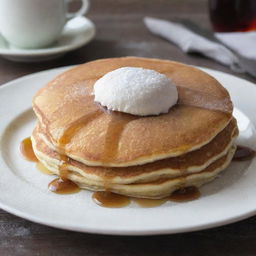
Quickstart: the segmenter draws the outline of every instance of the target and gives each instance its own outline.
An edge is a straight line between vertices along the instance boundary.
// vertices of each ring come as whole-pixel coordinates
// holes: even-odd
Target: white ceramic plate
[[[17,48],[11,45],[0,35],[0,53],[3,57],[14,61],[23,62],[37,62],[44,61],[56,58],[61,56],[68,52],[76,49],[86,44],[92,40],[95,35],[95,27],[93,23],[88,19],[84,17],[77,17],[72,19],[66,24],[60,37],[56,43],[46,48],[36,49],[23,49]]]
[[[253,161],[241,162],[235,162],[213,182],[201,188],[202,197],[197,200],[185,203],[168,202],[158,208],[142,208],[133,203],[128,207],[117,209],[101,208],[91,200],[91,192],[85,191],[71,195],[58,195],[47,191],[47,185],[53,178],[37,171],[34,164],[24,160],[19,154],[19,145],[22,139],[29,136],[35,123],[35,117],[31,109],[31,100],[36,91],[52,78],[68,68],[64,67],[38,73],[20,78],[0,87],[0,134],[1,138],[0,145],[0,207],[9,212],[29,220],[43,224],[64,229],[94,233],[128,235],[142,235],[176,233],[204,229],[234,222],[254,215],[256,211],[256,157]],[[256,143],[256,117],[255,112],[256,86],[249,82],[230,75],[208,69],[202,69],[218,79],[229,91],[236,108],[235,112],[240,130],[239,143],[250,146],[255,149]]]

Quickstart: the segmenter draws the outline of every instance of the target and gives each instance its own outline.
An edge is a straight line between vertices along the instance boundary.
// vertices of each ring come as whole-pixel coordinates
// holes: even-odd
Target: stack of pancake
[[[178,189],[190,186],[199,186],[212,180],[229,165],[236,148],[234,141],[238,134],[237,122],[232,115],[233,106],[228,93],[213,77],[195,68],[180,63],[162,60],[132,57],[97,60],[78,66],[63,73],[50,82],[35,95],[33,101],[33,109],[39,119],[31,137],[34,151],[39,160],[44,166],[57,175],[70,179],[84,189],[96,191],[109,191],[128,196],[154,199],[166,197]],[[95,82],[108,72],[121,67],[140,67],[155,70],[169,77],[177,87],[179,95],[178,103],[165,114],[144,117],[109,111],[94,102],[93,87]]]

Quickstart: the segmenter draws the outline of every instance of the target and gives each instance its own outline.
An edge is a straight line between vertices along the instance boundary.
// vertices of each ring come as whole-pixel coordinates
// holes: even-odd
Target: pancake
[[[95,61],[84,64],[63,73],[49,83],[36,94],[33,99],[33,108],[39,120],[41,128],[45,129],[44,135],[57,151],[88,166],[121,167],[143,165],[167,158],[180,156],[198,149],[211,142],[229,123],[232,118],[233,107],[228,92],[212,77],[200,70],[180,63],[170,61],[132,57],[126,58],[114,58]],[[92,93],[94,82],[108,72],[124,66],[141,67],[155,70],[167,76],[177,85],[179,96],[179,101],[177,105],[170,109],[168,113],[157,116],[140,117],[126,114],[107,111],[94,102]]]
[[[82,177],[77,175],[72,176],[72,173],[69,178],[74,181],[81,188],[96,191],[109,191],[120,194],[133,197],[155,199],[159,199],[167,197],[175,191],[179,189],[188,187],[192,186],[199,187],[211,181],[222,171],[226,169],[232,159],[236,149],[236,146],[233,146],[230,150],[227,155],[224,156],[216,161],[199,173],[185,175],[181,177],[166,179],[162,179],[156,182],[136,184],[119,185],[119,184],[112,185],[111,187],[106,187],[106,184],[102,184],[102,186],[93,185],[93,184],[87,186]]]
[[[70,168],[75,162],[70,162],[68,166],[69,171],[66,177],[76,183],[80,188],[95,191],[109,191],[120,194],[128,196],[143,198],[156,199],[163,198],[169,196],[173,192],[178,189],[186,187],[193,186],[199,187],[215,178],[218,174],[226,168],[230,162],[235,152],[236,146],[232,145],[227,153],[212,163],[207,167],[200,172],[188,174],[184,174],[178,177],[170,178],[161,178],[161,177],[157,180],[149,182],[137,183],[125,184],[111,183],[107,179],[98,181],[89,179],[84,176],[82,176],[80,172],[77,172],[75,168]],[[37,154],[37,156],[44,166],[55,174],[60,176],[60,170],[58,164],[49,164],[49,162],[41,158],[41,155]]]
[[[126,167],[111,167],[89,166],[70,158],[65,163],[67,169],[78,173],[82,176],[88,179],[103,182],[124,184],[144,182],[157,180],[160,178],[171,178],[187,174],[199,172],[206,168],[209,165],[227,153],[233,144],[238,133],[235,119],[232,120],[225,129],[218,134],[211,142],[197,150],[188,153],[178,157],[168,158],[143,165]],[[47,165],[60,166],[62,162],[62,156],[57,152],[47,143],[46,144],[42,133],[43,129],[38,126],[34,130],[32,136],[33,147],[36,154],[40,161],[47,162]]]

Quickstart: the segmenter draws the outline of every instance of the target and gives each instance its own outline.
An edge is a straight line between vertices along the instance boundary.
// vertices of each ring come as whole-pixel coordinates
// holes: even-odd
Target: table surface
[[[256,255],[256,246],[255,242],[256,232],[256,216],[234,224],[208,230],[182,234],[158,236],[138,237],[95,235],[65,231],[33,223],[0,210],[0,255],[87,255],[99,255],[103,256],[110,255],[191,255]],[[143,25],[142,19],[145,15],[185,22],[190,21],[207,31],[211,29],[208,17],[206,0],[93,0],[88,17],[96,24],[97,30],[96,38],[91,43],[56,60],[48,62],[31,64],[23,63],[16,63],[0,58],[0,84],[31,73],[62,66],[82,63],[94,59],[118,56],[139,56],[163,58],[179,61],[189,64],[197,65],[214,69],[237,75],[228,68],[198,54],[185,54],[175,46],[150,34]],[[238,76],[254,82],[256,80],[245,74]]]

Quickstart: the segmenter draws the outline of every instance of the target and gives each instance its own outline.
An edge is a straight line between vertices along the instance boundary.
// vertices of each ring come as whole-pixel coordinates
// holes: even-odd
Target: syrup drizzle
[[[105,139],[104,150],[102,160],[108,162],[114,159],[115,159],[116,156],[118,152],[118,147],[120,138],[127,124],[138,117],[135,117],[135,116],[122,113],[117,113],[112,112],[111,120],[108,126]]]
[[[55,179],[51,182],[49,183],[48,188],[51,191],[58,194],[71,194],[80,192],[81,190],[77,184],[70,180],[69,179],[68,177],[69,173],[68,164],[70,160],[68,156],[61,154],[60,155],[61,164],[60,164],[58,169],[59,171],[59,177]]]
[[[69,180],[68,176],[69,174],[68,165],[69,161],[69,157],[65,156],[67,155],[60,155],[61,164],[60,164],[58,169],[59,171],[59,177],[50,182],[48,186],[48,189],[53,192],[59,194],[68,194],[77,193],[81,190],[77,184],[70,180]]]
[[[235,161],[244,161],[249,160],[256,156],[256,151],[250,148],[243,146],[238,145],[235,153],[232,160]]]
[[[50,191],[60,194],[67,194],[76,193],[80,191],[80,188],[73,182],[67,179],[68,172],[67,167],[67,163],[69,160],[67,156],[63,155],[61,155],[62,164],[60,165],[59,170],[59,175],[60,177],[55,179],[51,182],[49,183],[48,187]],[[38,161],[33,150],[31,139],[32,138],[28,137],[23,140],[20,145],[20,151],[22,155],[26,160],[36,162],[36,168],[41,172],[45,174],[52,175],[53,173],[46,168],[42,163]]]
[[[22,155],[26,160],[34,162],[37,162],[38,160],[34,152],[32,145],[31,138],[29,137],[25,138],[20,144],[20,151]]]
[[[60,155],[61,164],[60,164],[58,169],[59,171],[59,177],[63,179],[64,180],[68,179],[68,176],[69,172],[68,167],[69,157],[65,155],[61,154]]]
[[[92,121],[99,117],[99,116],[103,114],[103,113],[100,109],[96,109],[98,110],[89,113],[85,115],[81,118],[72,123],[64,132],[60,139],[59,138],[58,144],[62,147],[69,143],[75,134],[77,132],[82,128],[84,127]]]

